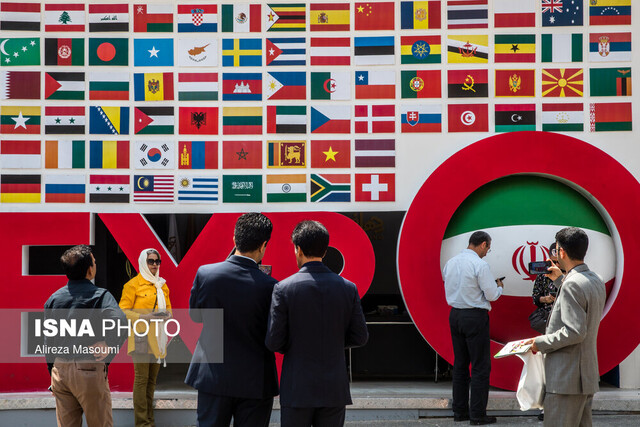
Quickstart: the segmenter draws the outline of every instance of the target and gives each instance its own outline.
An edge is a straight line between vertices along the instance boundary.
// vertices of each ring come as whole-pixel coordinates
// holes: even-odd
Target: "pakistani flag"
[[[350,86],[349,73],[347,72],[311,72],[311,99],[338,100],[349,100],[351,92]]]
[[[509,341],[531,333],[527,317],[535,309],[531,297],[535,277],[528,274],[528,262],[546,260],[549,255],[548,247],[555,239],[555,234],[564,227],[573,226],[583,229],[589,237],[589,245],[585,261],[589,268],[602,278],[610,291],[615,277],[616,261],[616,250],[608,227],[596,208],[581,194],[569,187],[555,180],[534,176],[511,176],[494,181],[475,191],[461,204],[448,224],[442,244],[441,257],[441,268],[451,258],[467,247],[469,237],[474,231],[481,230],[488,232],[492,239],[490,252],[484,259],[490,266],[492,274],[497,278],[504,276],[504,292],[498,303],[492,304],[492,316],[501,319],[500,325],[492,323],[492,338]]]
[[[2,66],[23,66],[40,65],[40,41],[38,37],[33,38],[10,38],[0,39],[0,58]]]

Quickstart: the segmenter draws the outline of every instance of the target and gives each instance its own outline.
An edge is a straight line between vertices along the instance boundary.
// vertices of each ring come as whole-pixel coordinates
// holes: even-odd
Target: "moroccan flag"
[[[223,203],[262,203],[262,175],[223,175]]]
[[[45,118],[44,122],[45,126],[45,134],[85,134],[85,110],[84,106],[72,107],[74,106],[45,106]]]
[[[152,107],[140,106],[134,108],[134,130],[135,134],[160,134],[173,135],[174,133],[175,120],[174,115],[174,107]]]
[[[310,3],[310,31],[350,31],[350,4],[328,3]]]
[[[129,32],[129,16],[128,12],[129,4],[89,4],[89,32]]]
[[[350,174],[311,174],[310,187],[310,198],[311,202],[351,202],[351,179]]]
[[[40,71],[0,71],[0,100],[13,99],[40,99]]]
[[[282,175],[266,175],[266,184],[267,202],[269,203],[292,202],[306,202],[306,174],[286,174]]]
[[[0,47],[0,66],[31,66],[40,65],[40,37],[32,37],[30,38],[14,38],[2,40]]]
[[[541,58],[541,62],[582,62],[583,57],[582,50],[582,44],[583,36],[580,32],[576,34],[541,34],[541,45],[542,49]]]
[[[487,0],[447,0],[447,15],[448,29],[488,28],[488,4]]]
[[[58,65],[63,66],[84,66],[84,39],[80,38],[47,38],[45,41],[45,65],[50,65],[54,66]]]
[[[0,143],[0,168],[13,169],[41,169],[41,145],[39,140],[28,141],[22,140],[2,140]]]
[[[609,33],[591,33],[589,36],[589,60],[593,62],[610,62],[631,61],[631,32],[621,33]]]
[[[535,34],[497,34],[495,37],[495,63],[515,62],[520,63],[531,62],[535,62]]]
[[[222,21],[221,31],[224,32],[245,33],[250,32],[261,32],[261,4],[235,3],[237,4],[225,4],[221,5],[221,23]]]
[[[356,71],[355,75],[356,77],[356,99],[395,99],[395,71]]]
[[[355,19],[354,25],[356,31],[369,30],[394,30],[394,15],[395,7],[394,2],[356,2],[354,7]]]
[[[173,77],[173,73],[134,73],[134,101],[165,101],[174,99]]]
[[[178,144],[179,169],[218,169],[218,141],[180,141]]]
[[[223,107],[223,116],[222,120],[223,126],[223,134],[227,135],[234,134],[246,135],[249,134],[262,134],[262,107]]]
[[[632,131],[632,102],[625,102],[623,103],[590,103],[590,128],[591,132],[610,131]]]
[[[552,132],[568,132],[572,131],[581,132],[584,130],[584,124],[583,103],[542,103],[542,130]]]
[[[382,174],[380,173],[376,173],[372,174],[355,174],[355,202],[391,202],[395,201],[395,174],[391,173]]]
[[[129,175],[90,175],[89,194],[89,203],[129,203],[129,196],[131,189]]]
[[[395,167],[395,139],[381,139],[377,140],[367,139],[355,139],[355,167],[372,167],[376,168],[385,167]]]
[[[573,69],[542,69],[542,97],[582,97],[584,84],[583,79],[583,69],[571,68]]]
[[[441,63],[441,36],[401,36],[401,64],[418,64]]]
[[[264,13],[266,30],[271,32],[276,31],[305,31],[306,7],[304,3],[293,3],[291,4],[266,4]]]
[[[494,27],[499,28],[511,27],[515,28],[530,27],[535,27],[535,17],[538,4],[538,0],[520,0],[516,1],[512,0],[494,0]]]
[[[178,80],[178,99],[181,101],[217,101],[219,92],[218,78],[218,74],[214,72],[215,73],[179,73]]]
[[[495,97],[535,97],[535,70],[526,70],[518,69],[516,70],[495,70]]]
[[[85,72],[45,72],[44,76],[45,90],[45,99],[70,100],[85,100],[85,95],[84,91],[85,83]]]
[[[179,106],[179,134],[192,134],[197,135],[201,134],[206,135],[218,135],[218,107],[195,107]]]
[[[351,88],[349,76],[349,72],[311,72],[311,93],[310,99],[339,100],[351,100]]]
[[[178,21],[177,25],[179,33],[186,32],[217,32],[218,20],[217,5],[211,4],[178,4]]]
[[[448,80],[448,98],[463,98],[488,97],[488,70],[447,70]]]
[[[293,106],[277,105],[279,106],[269,105],[267,108],[267,133],[295,133],[304,134],[306,133],[307,111],[306,105]]]
[[[40,203],[41,195],[41,175],[27,175],[23,174],[15,175],[4,174],[0,176],[0,203]]]
[[[441,0],[430,0],[428,1],[401,1],[401,29],[441,29]]]
[[[594,68],[590,69],[590,96],[632,96],[631,68],[627,67],[617,67],[615,68]]]
[[[267,167],[272,168],[306,168],[306,141],[267,141]]]
[[[354,116],[354,127],[355,133],[395,133],[395,105],[391,104],[389,105],[355,105]]]
[[[535,108],[535,104],[495,104],[495,132],[536,131]]]
[[[45,168],[50,169],[85,169],[85,141],[81,140],[47,140],[45,143]]]
[[[40,134],[41,114],[41,110],[39,106],[14,106],[2,105],[0,108],[0,134]]]
[[[311,112],[310,127],[311,133],[350,133],[351,116],[350,111],[350,107],[346,105],[325,105],[321,106],[311,106]]]
[[[223,141],[223,147],[222,151],[223,165],[224,169],[262,169],[262,141]]]
[[[589,25],[631,25],[631,0],[598,0],[589,2]]]
[[[312,37],[310,41],[310,65],[325,65],[329,66],[336,65],[350,65],[351,61],[351,53],[350,49],[351,43],[349,37]]]
[[[128,169],[130,156],[129,141],[104,141],[92,140],[90,142],[89,155],[90,153],[89,167],[93,169]]]
[[[134,32],[173,32],[173,4],[150,4],[146,5],[142,4],[133,4],[134,24]]]
[[[44,21],[45,25],[45,31],[50,32],[85,32],[85,4],[78,4],[68,3],[64,4],[50,3],[45,3]]]
[[[0,30],[5,31],[31,31],[40,32],[40,19],[41,5],[38,3],[26,3],[22,2],[18,3],[2,2],[0,5]]]
[[[432,98],[441,98],[441,70],[401,70],[401,96],[403,99]]]
[[[85,175],[45,175],[45,203],[85,203]]]
[[[448,132],[488,132],[488,104],[448,104]]]
[[[262,73],[223,73],[223,83],[222,87],[223,91],[222,97],[224,101],[262,101]]]
[[[351,153],[349,140],[312,140],[310,148],[311,168],[350,168],[350,161]]]
[[[90,116],[90,134],[103,134],[124,135],[129,134],[129,107],[97,106],[89,106]]]
[[[402,105],[401,114],[401,129],[402,133],[417,133],[440,132],[442,131],[442,107],[439,105]]]
[[[128,66],[128,38],[89,38],[89,47],[88,66]]]

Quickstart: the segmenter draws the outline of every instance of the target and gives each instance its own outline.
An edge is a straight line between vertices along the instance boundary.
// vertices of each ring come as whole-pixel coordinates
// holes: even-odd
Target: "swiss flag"
[[[488,132],[488,104],[449,104],[448,109],[448,132]]]
[[[395,174],[391,173],[384,174],[355,174],[355,200],[363,202],[374,202],[395,201]]]
[[[395,105],[355,105],[355,133],[395,133]]]

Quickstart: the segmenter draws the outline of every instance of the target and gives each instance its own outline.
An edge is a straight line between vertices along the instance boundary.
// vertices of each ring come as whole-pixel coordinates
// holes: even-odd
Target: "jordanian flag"
[[[474,231],[481,230],[488,232],[492,239],[491,252],[483,259],[489,263],[494,278],[505,276],[504,293],[499,302],[492,305],[492,317],[510,320],[508,324],[492,326],[492,338],[502,342],[506,342],[531,333],[526,314],[533,312],[531,296],[535,276],[528,275],[528,262],[533,261],[544,261],[549,255],[548,246],[555,241],[555,233],[567,226],[581,227],[589,236],[589,246],[585,260],[590,269],[602,277],[609,292],[615,279],[616,251],[611,234],[605,222],[596,209],[588,200],[576,191],[557,181],[535,176],[510,176],[490,183],[475,191],[461,204],[450,221],[444,235],[441,254],[441,268],[451,258],[467,247],[469,237]],[[562,204],[540,203],[546,200],[562,200]]]

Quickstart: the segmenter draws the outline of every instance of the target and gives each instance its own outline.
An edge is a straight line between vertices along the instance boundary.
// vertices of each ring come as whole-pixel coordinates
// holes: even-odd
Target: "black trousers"
[[[273,397],[264,399],[250,399],[221,396],[201,391],[198,391],[197,412],[197,427],[229,427],[233,416],[233,423],[234,427],[268,427],[272,410],[273,402]]]
[[[453,380],[453,411],[455,415],[462,416],[469,415],[471,419],[485,418],[489,391],[489,380],[491,368],[490,347],[489,315],[487,310],[481,309],[460,309],[452,308],[449,319],[454,353]],[[469,384],[471,388],[471,395],[469,399]],[[471,364],[471,376],[469,369]]]
[[[345,419],[345,406],[340,407],[303,408],[281,407],[281,427],[343,427]]]

